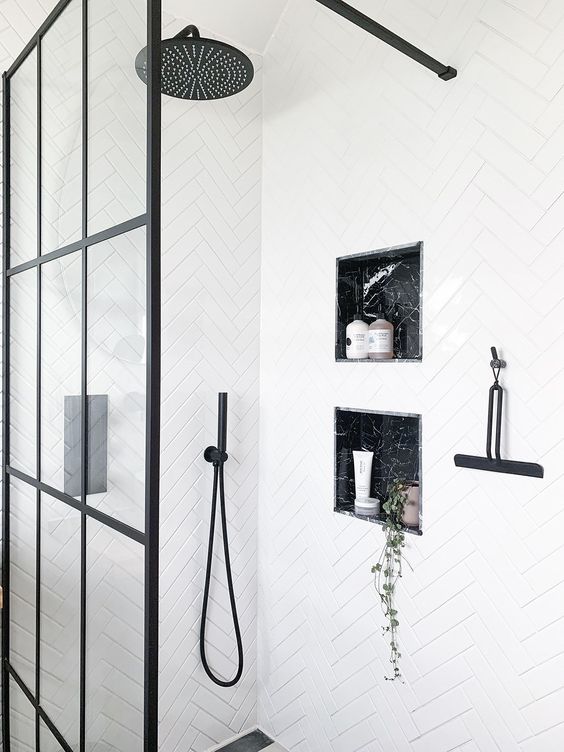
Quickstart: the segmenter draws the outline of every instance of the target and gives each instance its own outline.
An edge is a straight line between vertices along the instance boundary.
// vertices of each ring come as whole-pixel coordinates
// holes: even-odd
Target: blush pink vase
[[[419,517],[420,505],[419,482],[414,482],[409,485],[407,493],[407,498],[402,517],[403,522],[406,526],[415,527],[419,527],[420,521]]]

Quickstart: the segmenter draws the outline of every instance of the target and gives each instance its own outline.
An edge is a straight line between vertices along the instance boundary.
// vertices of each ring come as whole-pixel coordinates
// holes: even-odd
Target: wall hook
[[[497,348],[491,347],[492,359],[490,363],[494,377],[494,382],[489,391],[486,448],[486,457],[457,454],[454,458],[455,465],[459,467],[541,478],[544,478],[544,468],[538,464],[501,459],[501,436],[503,401],[504,390],[499,381],[499,376],[502,369],[506,367],[506,362],[498,357]],[[495,445],[495,456],[492,456],[492,443],[494,402],[497,394]]]

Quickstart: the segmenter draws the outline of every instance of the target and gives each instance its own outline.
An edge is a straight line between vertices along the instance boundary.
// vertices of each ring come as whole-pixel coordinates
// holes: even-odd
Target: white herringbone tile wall
[[[446,83],[313,2],[291,0],[264,60],[264,159],[261,370],[261,435],[259,513],[259,724],[293,752],[495,752],[555,752],[564,748],[564,574],[562,432],[564,357],[560,349],[564,331],[564,6],[558,1],[476,0],[356,0],[355,5],[461,71],[457,80]],[[381,635],[382,620],[369,571],[383,540],[380,528],[332,513],[333,408],[337,405],[423,414],[424,536],[409,539],[407,556],[413,568],[402,580],[399,604],[405,685],[385,682],[387,646]],[[333,361],[335,257],[421,239],[425,243],[423,364],[337,364]],[[490,346],[496,344],[509,363],[503,378],[508,391],[504,447],[509,457],[544,463],[544,481],[454,469],[454,452],[483,453]]]
[[[260,57],[252,56],[257,70],[254,83],[240,96],[216,102],[193,103],[163,98],[163,373],[161,545],[161,660],[160,745],[163,752],[202,752],[256,725],[256,654],[257,570],[256,553],[258,442],[262,92]],[[230,458],[226,466],[226,488],[232,565],[245,652],[245,669],[242,681],[233,689],[217,688],[205,675],[200,660],[198,644],[211,503],[212,469],[203,459],[203,450],[217,441],[217,392],[229,391],[228,448]],[[224,677],[233,677],[237,667],[237,654],[230,611],[220,530],[218,523],[207,635],[208,657],[214,670]],[[174,35],[189,22],[176,19],[165,26],[164,37]]]

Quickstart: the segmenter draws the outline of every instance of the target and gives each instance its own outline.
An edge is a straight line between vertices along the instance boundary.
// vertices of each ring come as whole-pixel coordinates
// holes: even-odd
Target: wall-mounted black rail
[[[455,465],[458,467],[540,478],[544,478],[544,469],[540,464],[507,460],[501,459],[501,435],[503,400],[503,389],[499,382],[499,376],[501,369],[505,367],[506,363],[498,357],[497,348],[491,347],[492,359],[490,365],[494,375],[494,383],[489,391],[486,449],[486,457],[457,454],[454,458]],[[492,456],[492,442],[494,402],[497,393],[496,423],[495,446],[495,456]]]
[[[316,0],[321,4],[340,15],[344,18],[370,33],[435,73],[443,80],[447,81],[457,76],[457,70],[440,62],[388,29],[341,0]]]

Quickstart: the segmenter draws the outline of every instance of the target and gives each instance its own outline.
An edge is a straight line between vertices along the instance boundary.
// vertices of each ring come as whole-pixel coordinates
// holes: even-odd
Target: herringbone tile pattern
[[[564,142],[564,9],[560,3],[469,0],[465,2],[359,2],[354,4],[460,70],[459,78],[447,84],[315,4],[292,0],[265,57],[264,195],[261,363],[261,472],[259,510],[259,724],[294,752],[444,752],[448,750],[550,752],[564,747],[562,655],[564,620],[562,426],[563,359],[558,345],[563,336]],[[410,540],[406,555],[414,569],[404,576],[399,603],[405,684],[385,683],[387,646],[380,633],[381,617],[371,583],[370,566],[383,541],[379,528],[332,514],[333,409],[335,405],[423,413],[424,537]],[[425,240],[423,364],[353,365],[333,363],[335,256],[416,240]],[[454,469],[454,452],[483,452],[489,345],[499,346],[510,364],[503,377],[508,393],[504,448],[510,457],[544,463],[544,482]]]
[[[161,550],[161,748],[167,752],[201,752],[256,725],[256,526],[257,522],[261,167],[262,108],[260,58],[255,58],[257,80],[241,95],[224,101],[193,104],[164,98],[163,103],[163,376]],[[217,440],[217,394],[220,390],[229,392],[229,427],[226,483],[232,564],[246,660],[242,682],[232,690],[213,686],[201,667],[198,644],[211,495],[212,468],[203,461],[203,449]],[[218,533],[207,631],[208,657],[215,671],[228,678],[235,674],[237,657],[224,570],[223,551]],[[173,36],[183,24],[177,20],[166,25],[164,36]]]

